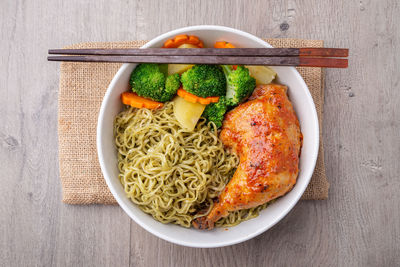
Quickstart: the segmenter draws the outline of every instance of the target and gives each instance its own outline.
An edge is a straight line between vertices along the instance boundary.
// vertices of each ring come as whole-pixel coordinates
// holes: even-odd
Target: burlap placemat
[[[59,159],[60,175],[63,193],[63,202],[70,204],[112,204],[116,203],[105,182],[98,162],[96,146],[96,130],[98,113],[103,97],[108,86],[121,64],[101,63],[62,63],[60,73],[59,106],[58,116],[59,122],[58,128],[59,142]],[[303,199],[327,199],[329,185],[325,173],[322,137],[320,145],[318,160],[312,179],[302,198]],[[297,68],[310,89],[317,109],[320,125],[323,111],[323,71],[319,68]],[[83,43],[71,45],[67,48],[133,48],[143,46],[147,41],[129,41],[125,42],[103,43]],[[294,39],[265,39],[272,45],[276,47],[323,47],[323,41]]]

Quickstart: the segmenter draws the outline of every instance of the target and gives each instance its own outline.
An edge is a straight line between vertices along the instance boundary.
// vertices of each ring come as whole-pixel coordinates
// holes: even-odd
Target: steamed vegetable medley
[[[181,126],[190,131],[194,129],[201,116],[214,123],[217,127],[221,127],[226,112],[246,100],[251,94],[257,84],[267,84],[272,82],[276,75],[272,69],[262,66],[205,65],[164,64],[139,64],[132,72],[130,80],[132,91],[123,93],[121,98],[123,103],[138,108],[156,109],[162,107],[164,102],[174,101],[174,114]],[[202,48],[204,43],[195,36],[179,35],[163,43],[165,48]],[[214,48],[235,48],[231,43],[223,42],[216,42]]]

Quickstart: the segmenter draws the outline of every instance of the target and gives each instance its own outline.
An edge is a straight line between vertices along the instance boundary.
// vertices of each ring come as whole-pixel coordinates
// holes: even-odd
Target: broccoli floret
[[[165,80],[165,76],[160,70],[158,64],[139,64],[133,71],[130,78],[130,83],[133,92],[136,92],[139,96],[146,97],[150,98],[154,100],[158,100],[162,94],[164,90]]]
[[[165,87],[165,89],[163,94],[160,100],[158,101],[162,102],[165,102],[171,100],[176,93],[180,86],[180,77],[178,73],[170,75],[166,78]]]
[[[214,122],[218,129],[222,126],[222,122],[224,118],[224,114],[226,113],[228,107],[227,104],[226,97],[222,96],[217,103],[212,103],[206,106],[206,107],[202,115],[204,117],[208,120]]]
[[[171,75],[166,78],[166,76],[162,68],[162,65],[154,64],[139,64],[133,71],[130,78],[130,84],[132,88],[132,91],[143,97],[150,98],[156,101],[165,102],[171,100],[175,94],[180,85],[179,82],[179,75]]]
[[[220,66],[214,65],[195,65],[190,69],[185,72],[181,75],[181,80],[183,89],[197,96],[201,97],[220,96],[224,96],[226,93],[226,80]]]
[[[236,70],[233,70],[232,66],[228,65],[222,65],[222,68],[226,77],[227,84],[226,99],[229,106],[234,106],[242,102],[250,96],[256,86],[256,82],[254,78],[250,76],[248,69],[243,66],[238,66]]]

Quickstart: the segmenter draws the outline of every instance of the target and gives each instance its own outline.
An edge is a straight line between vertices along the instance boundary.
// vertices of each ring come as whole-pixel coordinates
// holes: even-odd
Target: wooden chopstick
[[[348,57],[348,49],[338,48],[243,48],[221,49],[212,48],[192,49],[175,49],[171,48],[167,49],[163,48],[149,48],[145,49],[53,49],[49,50],[49,54],[72,55],[108,55],[131,56],[244,56],[251,57],[268,56],[270,57],[275,56],[279,57],[296,56],[302,57],[303,56],[328,57]]]
[[[176,49],[154,48],[149,48],[145,49],[53,49],[49,50],[49,54],[56,54],[65,56],[49,56],[48,61],[96,62],[144,63],[164,63],[187,64],[210,64],[255,65],[321,67],[338,68],[346,68],[348,65],[348,60],[342,58],[348,56],[348,49],[338,48],[243,48],[221,49],[210,48],[194,49]]]
[[[339,68],[347,68],[349,60],[340,58],[310,57],[269,57],[225,56],[120,56],[98,55],[83,55],[81,56],[49,56],[47,60],[52,61],[88,62],[109,62],[132,63],[163,63],[186,64],[216,64],[239,65],[258,65],[281,66],[291,66],[314,67]],[[224,51],[229,49],[220,49]]]

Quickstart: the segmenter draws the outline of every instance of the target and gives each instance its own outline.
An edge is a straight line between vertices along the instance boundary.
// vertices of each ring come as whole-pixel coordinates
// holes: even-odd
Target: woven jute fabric
[[[59,151],[59,159],[60,175],[63,193],[63,202],[70,204],[115,204],[116,202],[109,190],[102,175],[97,156],[96,143],[96,130],[98,114],[103,97],[110,82],[122,64],[116,63],[65,63],[61,63],[60,76],[58,123]],[[302,198],[303,199],[327,199],[329,185],[325,173],[322,139],[320,135],[320,146],[318,159],[312,179]],[[323,71],[319,68],[298,68],[299,71],[309,88],[317,108],[320,125],[322,124],[323,104]],[[135,48],[143,46],[147,41],[128,41],[124,42],[100,43],[82,43],[72,45],[66,48]],[[265,39],[272,45],[276,47],[322,47],[324,42],[315,40],[287,39]]]

